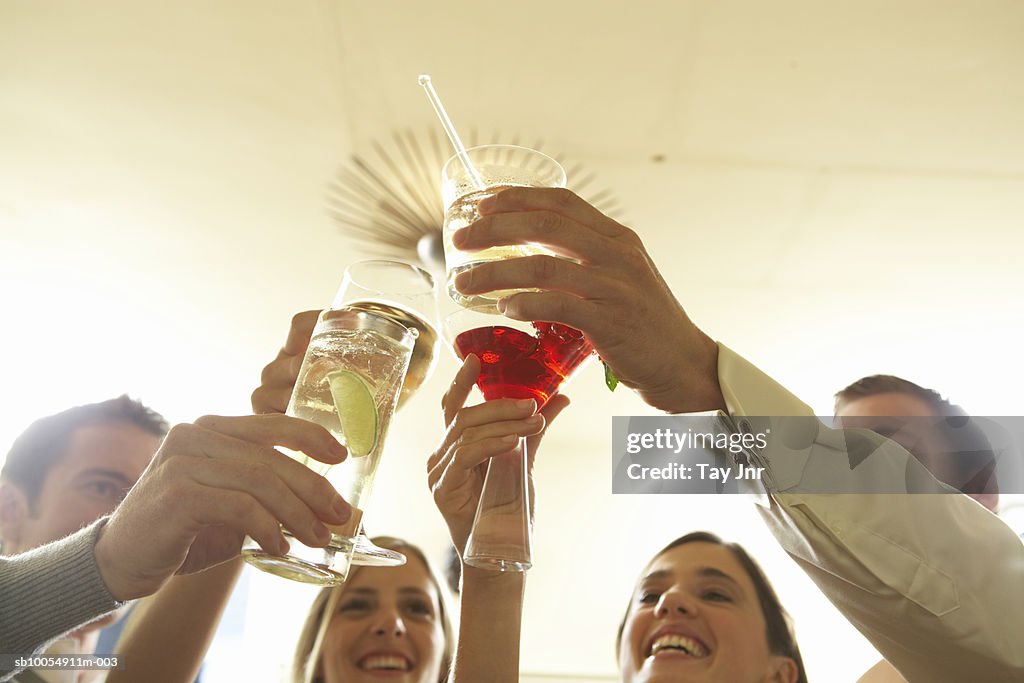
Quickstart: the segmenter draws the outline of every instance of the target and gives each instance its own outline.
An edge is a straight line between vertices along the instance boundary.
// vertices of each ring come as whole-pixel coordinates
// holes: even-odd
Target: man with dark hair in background
[[[998,488],[995,476],[995,455],[987,438],[979,427],[970,420],[964,409],[944,398],[937,392],[896,376],[888,375],[875,375],[861,378],[835,394],[835,415],[845,426],[870,429],[898,443],[926,467],[935,478],[969,496],[994,513],[998,504]],[[882,660],[858,679],[859,683],[898,683],[905,680],[888,661]]]
[[[995,455],[985,434],[970,418],[964,409],[944,398],[937,392],[896,376],[888,375],[874,375],[860,379],[835,394],[835,414],[846,426],[870,429],[897,442],[923,464],[935,478],[969,496],[994,513],[998,504],[998,488],[995,473]]]
[[[74,407],[36,421],[15,441],[7,456],[0,478],[0,555],[16,555],[68,536],[113,511],[145,470],[168,430],[168,424],[160,414],[125,394],[115,399]],[[85,653],[93,652],[100,629],[116,621],[122,613],[118,612],[86,626],[54,644],[50,651]],[[74,680],[70,671],[25,671],[17,680]]]
[[[249,536],[273,553],[288,552],[283,527],[305,544],[323,547],[331,539],[327,524],[346,524],[352,509],[324,477],[277,450],[277,445],[300,451],[321,462],[335,465],[348,455],[343,446],[322,426],[285,415],[205,416],[167,430],[161,417],[125,398],[97,406],[87,406],[35,423],[15,445],[0,484],[0,536],[5,554],[0,555],[0,650],[0,681],[82,681],[85,677],[74,671],[23,671],[29,659],[71,632],[79,637],[63,641],[77,652],[90,652],[98,619],[110,617],[130,601],[144,598],[202,571],[233,571],[244,539]]]

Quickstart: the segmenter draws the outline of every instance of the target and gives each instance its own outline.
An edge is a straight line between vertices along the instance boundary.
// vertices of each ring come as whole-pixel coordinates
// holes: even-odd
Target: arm
[[[228,529],[226,533],[224,559],[236,558],[199,573],[174,577],[154,595],[144,600],[135,608],[118,643],[118,652],[124,655],[127,668],[109,672],[107,683],[153,680],[190,682],[195,679],[243,565],[237,553],[242,538]],[[242,418],[203,418],[203,427],[249,441],[249,445],[233,444],[248,449],[289,438],[275,428],[260,435],[254,426],[294,419],[272,414],[284,412],[319,311],[308,311],[295,315],[287,342],[275,360],[264,369],[261,386],[252,394],[253,412],[273,415]],[[270,456],[269,464],[289,470],[288,476],[306,480],[305,486],[295,478],[286,483],[287,488],[297,492],[312,485],[323,489],[323,479],[293,461],[264,452],[263,457]],[[315,432],[330,439],[313,446],[306,436],[307,450],[319,452],[318,459],[332,461],[339,455],[337,442],[319,427],[291,422],[305,432]],[[232,478],[241,481],[246,478],[245,463],[239,458],[240,469],[231,477],[221,478],[225,482]],[[288,528],[310,528],[312,520],[308,518]],[[249,452],[236,455],[258,460],[260,454]],[[193,447],[178,450],[205,452],[210,447]],[[285,499],[290,494],[279,489]],[[196,470],[193,462],[187,469]]]
[[[240,558],[196,574],[175,577],[153,596],[143,599],[134,609],[115,649],[124,659],[126,667],[109,671],[105,683],[130,683],[134,681],[178,681],[189,683],[196,678],[243,565]]]
[[[324,523],[345,523],[351,510],[323,477],[273,449],[274,444],[296,449],[325,462],[336,463],[346,456],[343,448],[323,427],[279,414],[243,417],[204,417],[189,425],[179,425],[171,430],[147,469],[111,517],[78,534],[0,563],[0,585],[4,595],[3,648],[14,655],[38,649],[62,633],[83,625],[130,600],[153,594],[174,575],[198,572],[238,556],[244,536],[251,535],[265,547],[283,551],[288,545],[280,531],[282,523],[307,545],[326,544],[330,535]]]
[[[771,506],[761,514],[779,542],[849,620],[908,680],[957,681],[969,680],[1016,681],[1024,677],[1024,652],[1019,645],[1024,628],[1024,549],[1019,538],[1001,520],[965,495],[946,493],[916,459],[891,440],[863,430],[844,431],[828,429],[814,421],[772,419],[774,435],[758,461],[772,476]],[[732,415],[812,415],[811,411],[795,397],[733,352],[722,346],[719,357],[719,374],[723,393]],[[831,463],[835,469],[829,481],[903,481],[908,471],[925,486],[934,485],[935,494],[827,494],[801,491],[801,479]],[[851,473],[849,455],[857,450],[864,459]]]
[[[525,572],[495,572],[463,565],[459,637],[450,683],[472,683],[486,680],[495,683],[517,683],[519,679],[519,660],[522,610],[525,588]]]
[[[883,497],[783,493],[801,480],[803,464],[813,455],[845,455],[846,435],[816,428],[804,445],[765,454],[767,474],[776,485],[766,519],[777,538],[851,621],[908,675],[920,675],[922,680],[1020,680],[1024,649],[1019,647],[1019,634],[1024,632],[1024,552],[1019,541],[1002,522],[965,496],[921,494]],[[575,260],[535,256],[481,264],[460,274],[454,284],[463,293],[474,294],[503,289],[537,289],[512,295],[498,303],[505,314],[516,319],[559,321],[582,330],[617,377],[654,407],[666,412],[694,412],[727,409],[734,415],[812,415],[809,409],[786,390],[698,329],[676,301],[635,233],[608,218],[566,190],[515,187],[480,203],[481,219],[452,235],[458,249],[472,250],[538,241]],[[872,457],[881,467],[918,467],[906,452],[892,443]],[[942,602],[953,591],[957,599]],[[897,459],[886,463],[886,453]]]
[[[17,556],[0,558],[0,602],[3,606],[3,617],[0,621],[0,653],[27,655],[41,651],[49,642],[68,632],[116,609],[122,604],[111,596],[97,567],[93,552],[96,537],[106,520],[102,520],[66,538]],[[0,671],[0,680],[5,680],[14,671]]]
[[[532,474],[534,455],[547,426],[568,404],[568,398],[556,394],[536,416],[534,401],[495,400],[471,407],[463,407],[480,369],[480,361],[472,355],[467,358],[442,402],[447,430],[442,443],[428,460],[428,480],[436,505],[445,518],[454,545],[462,558],[478,504],[489,458],[506,453],[522,437],[527,437],[528,470],[532,519]],[[513,572],[502,573],[474,568],[463,563],[463,582],[461,594],[461,619],[452,679],[454,683],[474,683],[485,680],[495,683],[517,683],[519,679],[520,626],[526,574]]]

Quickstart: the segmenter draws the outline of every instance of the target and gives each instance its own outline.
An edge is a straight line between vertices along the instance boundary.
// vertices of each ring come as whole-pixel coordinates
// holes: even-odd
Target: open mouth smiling
[[[710,654],[709,648],[701,641],[693,637],[677,633],[666,632],[655,636],[651,641],[646,651],[646,656],[651,657],[668,652],[681,653],[694,658],[704,658]]]
[[[396,653],[372,653],[365,656],[359,660],[358,665],[359,669],[369,672],[388,672],[390,671],[401,672],[411,671],[413,664],[406,656]]]

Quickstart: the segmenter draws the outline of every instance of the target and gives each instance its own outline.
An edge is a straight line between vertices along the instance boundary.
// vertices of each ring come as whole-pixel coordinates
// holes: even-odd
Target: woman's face
[[[752,580],[730,550],[714,543],[690,542],[668,550],[651,562],[635,591],[624,627],[619,656],[623,682],[629,683],[690,682],[753,683],[767,681],[796,681],[796,666],[790,659],[772,655],[768,649],[765,622]]]
[[[408,562],[399,568],[363,568],[353,573],[339,600],[326,632],[321,652],[325,683],[358,683],[384,681],[391,683],[436,683],[439,678],[445,643],[439,608],[439,596],[425,566],[414,554],[408,554]]]

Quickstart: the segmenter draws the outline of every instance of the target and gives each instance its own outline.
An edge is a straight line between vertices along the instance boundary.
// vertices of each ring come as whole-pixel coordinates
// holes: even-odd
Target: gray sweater
[[[111,596],[99,573],[93,550],[99,532],[106,520],[102,519],[74,534],[63,539],[15,556],[0,558],[0,655],[25,656],[40,652],[53,640],[114,610],[123,605]],[[0,681],[9,680],[15,672],[12,661],[0,661]]]

